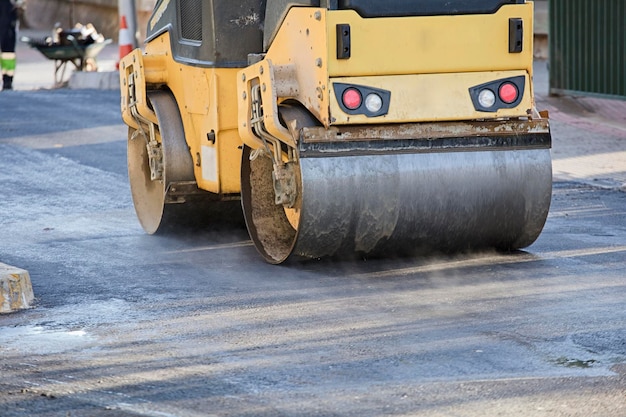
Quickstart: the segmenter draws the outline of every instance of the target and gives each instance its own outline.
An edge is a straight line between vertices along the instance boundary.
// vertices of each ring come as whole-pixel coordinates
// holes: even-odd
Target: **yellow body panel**
[[[289,12],[263,61],[241,70],[238,78],[239,132],[245,143],[254,148],[258,148],[262,144],[252,131],[250,124],[250,100],[252,87],[256,85],[263,87],[261,91],[264,105],[264,122],[268,131],[285,142],[289,143],[291,136],[279,123],[277,106],[279,102],[289,99],[294,99],[305,105],[310,112],[325,125],[329,125],[328,73],[327,66],[328,47],[325,9],[294,7]]]
[[[329,46],[328,63],[329,76],[368,76],[386,74],[413,74],[519,70],[526,69],[532,76],[533,26],[533,3],[506,5],[494,14],[381,18],[362,19],[354,10],[328,11],[327,24]],[[335,52],[337,24],[349,24],[351,28],[351,58],[338,60]],[[522,53],[509,53],[509,18],[523,18],[524,40]]]
[[[149,106],[146,95],[146,86],[145,82],[146,76],[146,63],[143,58],[140,50],[136,49],[124,57],[120,62],[121,107],[122,119],[128,126],[137,129],[138,127],[138,121],[133,114],[133,107],[142,116],[153,123],[157,123],[156,116]]]
[[[289,11],[264,60],[241,71],[238,78],[239,132],[245,143],[254,148],[262,147],[262,142],[254,133],[250,125],[250,94],[253,85],[262,85],[263,116],[267,131],[289,145],[293,141],[279,121],[277,105],[284,100],[293,99],[301,103],[325,126],[347,124],[411,123],[441,121],[531,117],[535,114],[532,84],[532,51],[533,3],[506,5],[494,14],[373,18],[363,18],[351,10],[327,10],[323,8],[294,7]],[[368,117],[364,115],[349,115],[342,111],[333,90],[334,82],[379,88],[392,92],[389,113],[381,117]],[[475,111],[468,89],[472,87],[499,79],[516,76],[525,76],[525,86],[522,98],[517,107],[491,112]],[[510,18],[523,19],[524,35],[521,53],[509,53],[509,22]],[[337,24],[349,24],[351,32],[351,56],[347,59],[337,59]],[[281,76],[287,67],[294,75],[291,79]]]
[[[224,68],[205,68],[186,65],[175,62],[171,57],[169,34],[166,32],[147,44],[144,55],[137,49],[122,60],[120,74],[122,87],[122,117],[129,126],[136,128],[137,122],[131,112],[128,87],[132,73],[138,112],[156,125],[157,121],[152,110],[147,106],[146,92],[151,89],[168,88],[172,93],[177,101],[185,132],[185,136],[194,164],[195,177],[199,188],[218,194],[235,194],[240,192],[240,163],[242,142],[237,131],[236,96],[236,78],[238,69]]]

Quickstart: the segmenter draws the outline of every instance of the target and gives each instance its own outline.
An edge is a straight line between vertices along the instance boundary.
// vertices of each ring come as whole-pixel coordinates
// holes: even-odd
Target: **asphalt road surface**
[[[296,261],[280,267],[263,263],[248,238],[238,210],[223,214],[204,230],[190,230],[168,237],[146,236],[137,222],[130,197],[125,164],[126,131],[119,118],[119,93],[104,90],[0,92],[0,261],[29,270],[36,298],[36,308],[0,317],[0,417],[207,416],[626,416],[626,193],[593,188],[576,182],[556,182],[548,223],[538,241],[524,252],[468,254],[454,257]]]

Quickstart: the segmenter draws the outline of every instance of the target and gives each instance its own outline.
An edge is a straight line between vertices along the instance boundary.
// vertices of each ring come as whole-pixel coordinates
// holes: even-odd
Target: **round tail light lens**
[[[383,105],[383,101],[381,97],[377,94],[373,93],[371,93],[366,96],[365,101],[365,106],[368,111],[372,113],[378,113],[381,109]]]
[[[505,103],[510,104],[516,101],[518,97],[518,88],[512,83],[508,82],[501,85],[499,89],[499,96],[501,100]]]
[[[360,93],[357,89],[353,88],[347,88],[342,95],[342,99],[344,106],[350,110],[356,110],[361,106],[362,102],[362,97]]]
[[[484,89],[482,90],[481,90],[478,97],[478,101],[479,103],[482,107],[487,109],[493,107],[496,101],[496,98],[495,94],[492,90],[488,89]]]

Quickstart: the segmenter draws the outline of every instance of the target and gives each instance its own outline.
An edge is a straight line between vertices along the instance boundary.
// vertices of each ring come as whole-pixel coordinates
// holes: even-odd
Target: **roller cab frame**
[[[172,135],[188,149],[184,192],[172,193],[176,181],[163,185],[165,205],[186,203],[193,195],[205,193],[218,200],[241,196],[247,226],[256,248],[269,263],[281,263],[293,255],[317,257],[347,253],[414,253],[426,250],[462,250],[479,247],[517,249],[531,245],[541,232],[549,209],[551,190],[550,130],[547,116],[535,108],[532,79],[532,53],[533,3],[521,0],[443,1],[372,0],[203,2],[198,0],[160,0],[150,21],[145,52],[135,51],[121,61],[122,115],[131,132],[129,141],[140,140],[147,150],[139,163],[148,166],[141,181],[163,181],[162,122],[150,96],[165,92],[178,110],[180,122]]]

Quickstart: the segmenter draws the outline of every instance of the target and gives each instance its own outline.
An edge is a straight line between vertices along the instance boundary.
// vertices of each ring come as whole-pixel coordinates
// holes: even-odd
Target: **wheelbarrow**
[[[54,61],[55,65],[55,86],[62,86],[68,64],[73,65],[76,71],[97,71],[97,64],[96,57],[102,51],[104,47],[113,41],[110,39],[105,39],[94,31],[90,31],[85,37],[84,27],[78,27],[67,31],[58,29],[55,39],[49,37],[42,39],[32,39],[24,36],[20,39],[39,51],[47,58]]]

